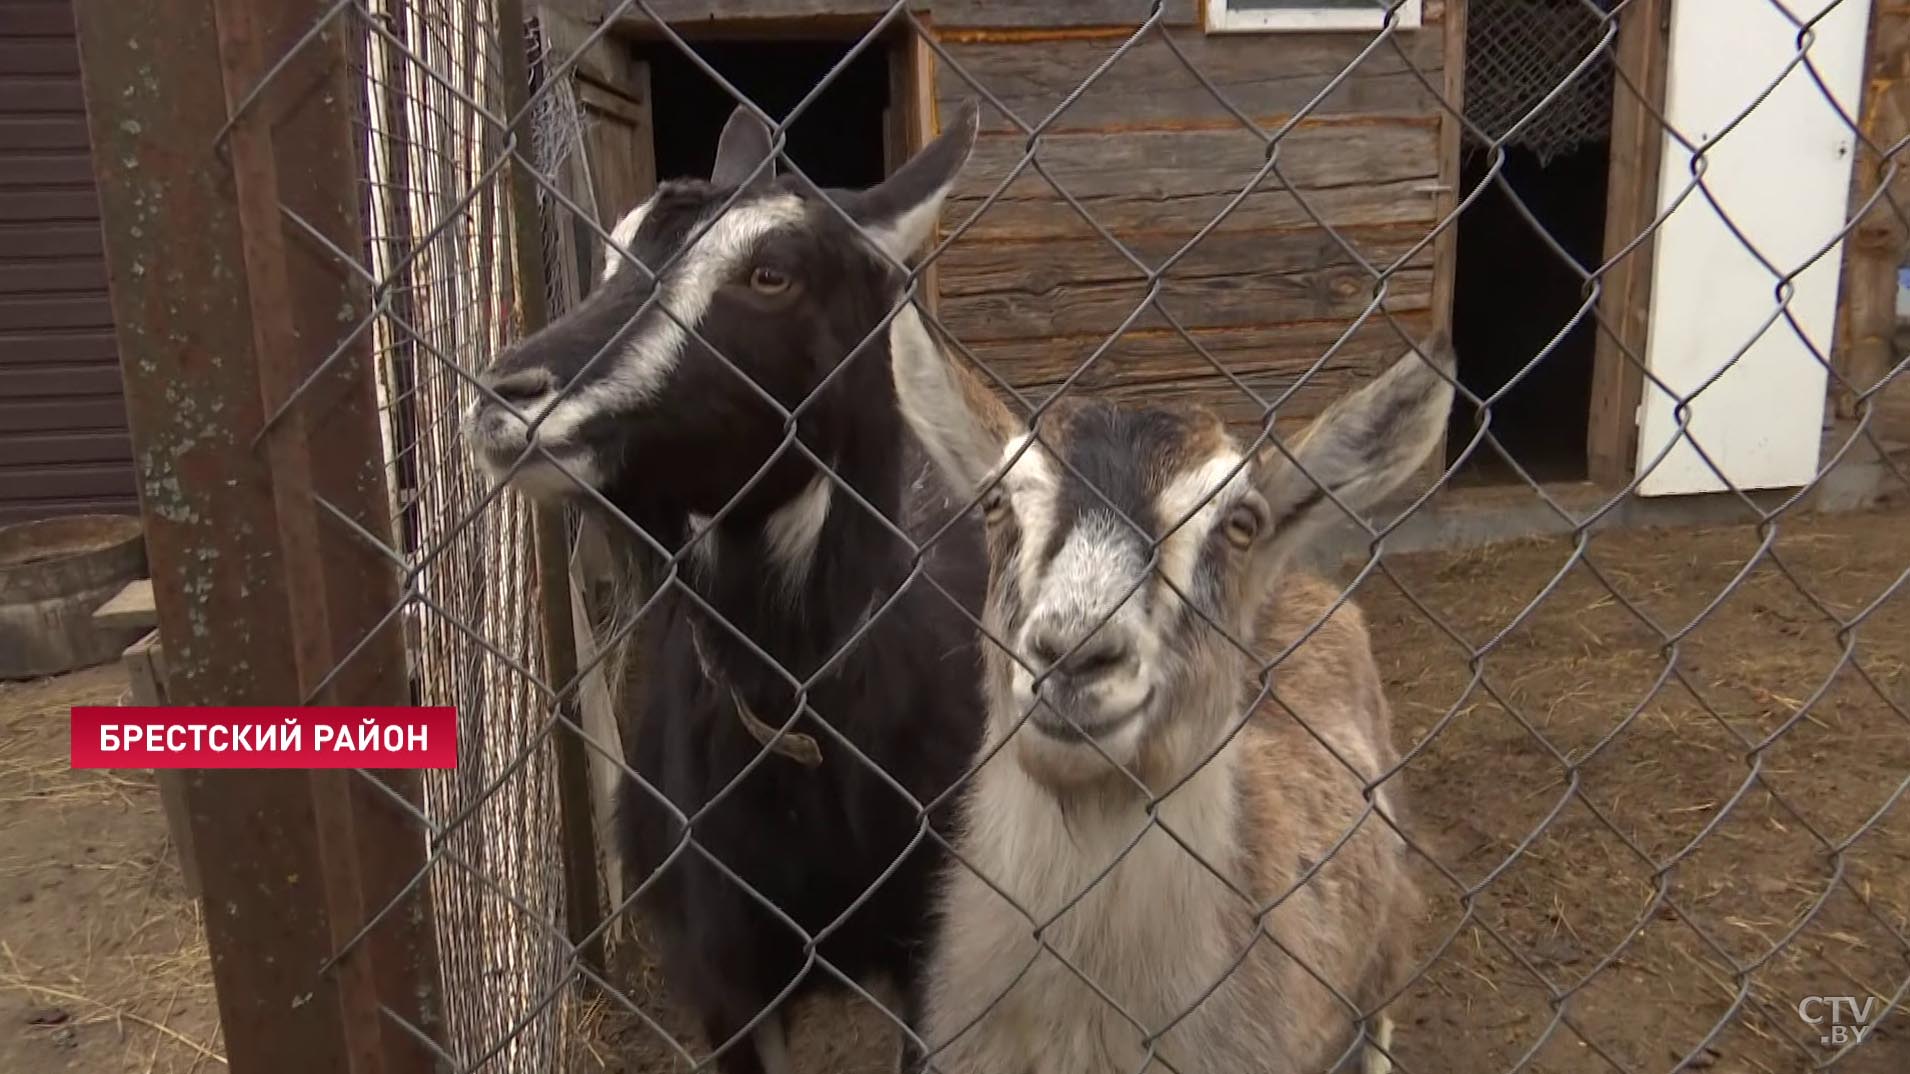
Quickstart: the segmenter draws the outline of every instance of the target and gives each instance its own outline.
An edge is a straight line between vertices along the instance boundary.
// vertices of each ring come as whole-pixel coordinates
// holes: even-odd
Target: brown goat
[[[1246,457],[1213,414],[1071,402],[1049,410],[1033,438],[943,355],[911,309],[897,319],[891,345],[902,412],[957,487],[978,491],[991,545],[983,687],[988,709],[984,744],[965,796],[943,897],[923,1032],[933,1069],[953,1074],[1124,1074],[1151,1069],[1193,1074],[1314,1074],[1361,1059],[1367,1073],[1388,1070],[1391,1024],[1380,1011],[1405,979],[1417,902],[1394,821],[1399,815],[1390,720],[1362,617],[1332,586],[1288,569],[1298,547],[1346,510],[1365,510],[1414,472],[1441,438],[1452,399],[1451,358],[1443,342],[1427,345],[1324,414],[1292,449]]]

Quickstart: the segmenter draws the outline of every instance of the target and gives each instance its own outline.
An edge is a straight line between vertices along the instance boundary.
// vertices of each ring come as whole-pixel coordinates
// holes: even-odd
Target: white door
[[[1845,225],[1855,134],[1839,113],[1857,115],[1871,0],[1673,0],[1665,112],[1670,127],[1703,149],[1703,190],[1692,189],[1693,148],[1667,134],[1660,188],[1660,213],[1677,204],[1656,238],[1646,380],[1639,421],[1638,489],[1645,496],[1804,485],[1817,473],[1827,380],[1825,367],[1834,333],[1842,243],[1830,244]],[[1815,20],[1808,65],[1797,63],[1799,24]],[[1794,274],[1787,317],[1778,317],[1780,276]],[[1679,436],[1681,398],[1688,399],[1688,436]]]

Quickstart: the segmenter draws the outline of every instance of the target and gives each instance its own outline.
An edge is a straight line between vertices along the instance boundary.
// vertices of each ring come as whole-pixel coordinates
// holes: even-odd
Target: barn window
[[[1422,0],[1208,0],[1206,7],[1206,29],[1211,32],[1320,31],[1368,30],[1381,29],[1389,24],[1409,29],[1421,26]]]

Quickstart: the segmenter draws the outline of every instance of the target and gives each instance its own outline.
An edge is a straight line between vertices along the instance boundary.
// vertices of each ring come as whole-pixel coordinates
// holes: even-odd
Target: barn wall
[[[1893,369],[1905,352],[1905,334],[1897,327],[1897,274],[1900,266],[1910,265],[1910,221],[1903,215],[1910,206],[1910,168],[1898,146],[1910,135],[1910,4],[1880,1],[1873,5],[1865,82],[1848,219],[1856,222],[1845,243],[1835,368],[1848,385],[1832,377],[1830,392],[1839,418],[1856,417],[1856,393],[1868,390]],[[1887,389],[1872,399],[1874,428],[1890,441],[1910,441],[1910,376],[1899,374]]]
[[[1146,277],[1055,191],[1049,176],[1143,262],[1156,267],[1222,212],[1262,165],[1264,148],[1187,68],[1190,63],[1265,128],[1273,129],[1301,110],[1371,44],[1371,34],[1207,34],[1193,25],[1152,33],[1123,55],[1046,129],[1036,159],[1047,178],[1029,166],[968,227],[938,263],[942,322],[982,360],[1020,387],[1056,386],[1118,330],[1147,292]],[[1278,180],[1270,176],[1163,278],[1161,305],[1215,358],[1269,400],[1316,361],[1371,300],[1374,282],[1358,260],[1384,265],[1411,252],[1437,221],[1444,48],[1443,5],[1428,4],[1429,25],[1374,50],[1282,140]],[[944,114],[982,85],[1024,123],[1038,124],[1131,36],[1124,28],[954,28],[938,3],[934,22],[953,63],[938,64],[937,103]],[[1189,400],[1215,406],[1234,421],[1257,423],[1260,409],[1151,309],[1077,383],[1077,388],[1111,397]],[[984,102],[982,137],[944,217],[945,229],[967,221],[1023,159],[1028,136],[1002,111]],[[1402,353],[1396,334],[1381,323],[1364,330],[1279,411],[1282,418],[1304,418]],[[1388,305],[1411,331],[1430,329],[1435,301],[1432,249],[1428,245],[1391,278]]]
[[[85,511],[131,512],[137,509],[84,105],[82,98],[71,0],[11,0],[0,8],[0,523]]]
[[[1372,299],[1373,281],[1359,260],[1385,265],[1415,249],[1440,218],[1439,184],[1452,183],[1458,145],[1438,99],[1446,87],[1447,2],[1426,0],[1424,26],[1371,49],[1373,33],[1207,34],[1200,26],[1200,0],[1168,0],[1156,25],[1046,128],[1036,160],[1090,215],[1150,266],[1158,265],[1220,214],[1261,166],[1265,148],[1188,68],[1196,69],[1265,129],[1306,111],[1282,144],[1280,178],[1270,177],[1162,279],[1162,304],[1200,345],[1192,347],[1155,311],[1144,315],[1076,386],[1113,397],[1191,400],[1216,406],[1235,421],[1258,423],[1260,409],[1217,370],[1202,349],[1264,396],[1281,391],[1322,356]],[[1034,168],[1026,168],[947,250],[937,266],[940,316],[960,341],[1018,387],[1055,386],[1120,327],[1147,291],[1146,275],[1111,245]],[[1095,72],[1149,16],[1153,0],[911,0],[948,57],[935,63],[935,106],[944,115],[964,98],[984,99],[982,138],[944,216],[946,230],[966,222],[1023,159],[1027,133]],[[679,30],[772,35],[852,27],[888,11],[893,0],[649,0],[649,7]],[[1382,323],[1366,327],[1280,411],[1281,417],[1304,418],[1402,353],[1396,332]],[[1435,280],[1434,247],[1429,243],[1390,279],[1387,304],[1409,331],[1426,332],[1451,294]],[[638,36],[652,29],[646,16],[622,13],[621,28]],[[613,10],[618,0],[545,0]],[[1317,104],[1310,104],[1351,65],[1354,69]]]
[[[911,0],[911,8],[934,19],[940,27],[1038,28],[1134,25],[1147,18],[1154,0]],[[693,28],[697,22],[720,22],[733,26],[751,21],[786,21],[834,18],[872,18],[885,14],[895,0],[648,0],[649,9],[676,29]],[[650,19],[639,11],[626,11],[621,0],[546,0],[593,22],[609,13],[638,28]],[[1198,20],[1198,0],[1166,0],[1162,23],[1169,25],[1190,25]]]

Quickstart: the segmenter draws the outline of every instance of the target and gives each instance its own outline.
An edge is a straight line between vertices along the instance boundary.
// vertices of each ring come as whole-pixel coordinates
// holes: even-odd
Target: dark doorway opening
[[[862,187],[878,182],[886,175],[885,117],[890,95],[889,51],[878,44],[868,48],[849,62],[789,128],[787,154],[812,181],[823,187]],[[637,58],[649,64],[654,105],[656,172],[660,179],[709,176],[721,131],[737,103],[730,93],[672,43],[648,43],[637,46]],[[771,117],[782,119],[844,59],[854,41],[696,41],[691,43],[700,57]]]
[[[1488,186],[1460,218],[1452,326],[1461,383],[1478,397],[1488,397],[1520,379],[1492,408],[1491,429],[1500,446],[1536,481],[1571,481],[1587,477],[1587,444],[1597,327],[1593,312],[1580,313],[1588,294],[1584,276],[1602,264],[1609,164],[1609,140],[1589,141],[1546,161],[1522,147],[1507,147],[1499,177],[1487,180],[1491,154],[1483,148],[1470,147],[1462,167],[1463,191]],[[1460,475],[1481,482],[1517,481],[1516,473],[1500,454],[1482,443]],[[1451,456],[1462,450],[1475,433],[1475,410],[1464,401],[1457,409],[1448,445]]]
[[[1466,140],[1458,176],[1462,198],[1474,194],[1458,221],[1452,316],[1459,380],[1472,395],[1494,399],[1490,416],[1494,445],[1481,444],[1457,476],[1476,482],[1556,481],[1584,480],[1590,474],[1594,374],[1603,333],[1588,302],[1589,276],[1605,262],[1607,208],[1610,203],[1614,90],[1611,38],[1616,0],[1469,0],[1465,53]],[[1463,400],[1456,407],[1449,446],[1454,455],[1472,440],[1478,414]],[[1617,179],[1629,193],[1633,168]]]

